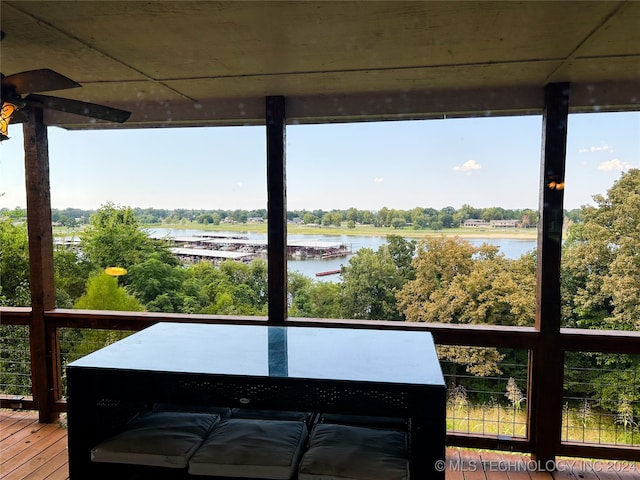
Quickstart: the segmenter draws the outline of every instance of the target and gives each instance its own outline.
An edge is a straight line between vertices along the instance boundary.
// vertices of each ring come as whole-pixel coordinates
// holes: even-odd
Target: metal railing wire
[[[562,441],[603,445],[626,446],[640,447],[640,355],[627,355],[580,352],[573,352],[565,354],[565,362],[562,435]]]
[[[29,327],[25,325],[0,325],[0,394],[6,396],[11,396],[20,397],[32,395],[31,359],[29,337]]]
[[[58,328],[60,351],[61,375],[61,397],[65,399],[67,395],[66,384],[66,366],[70,363],[130,335],[132,331],[78,328]]]
[[[493,362],[489,360],[484,364],[461,364],[459,360],[445,359],[440,355],[447,391],[447,430],[451,433],[459,433],[508,438],[527,438],[527,387],[528,367],[526,350],[500,349],[497,353],[504,361]],[[481,351],[494,349],[473,349],[474,353],[481,355]],[[455,348],[458,352],[467,347]]]

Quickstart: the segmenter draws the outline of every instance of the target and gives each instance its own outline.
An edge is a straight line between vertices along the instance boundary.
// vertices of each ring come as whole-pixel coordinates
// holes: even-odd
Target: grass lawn
[[[430,230],[415,230],[411,228],[375,227],[371,225],[359,225],[354,228],[347,228],[345,223],[342,227],[328,226],[287,225],[288,234],[327,235],[377,236],[397,235],[410,238],[423,238],[427,236],[458,236],[462,238],[507,238],[529,240],[536,240],[538,231],[534,228],[523,229],[519,228],[489,228],[485,229],[469,228],[455,228],[436,231]],[[195,229],[210,231],[220,231],[262,233],[267,234],[267,223],[259,223],[208,225],[193,222],[189,223],[144,225],[148,228]]]
[[[452,405],[450,401],[447,406],[447,430],[451,432],[466,433],[472,433],[492,436],[501,435],[512,437],[526,437],[527,433],[526,427],[527,423],[526,409],[517,409],[500,406],[477,405],[469,403]],[[615,422],[615,415],[602,413],[593,415],[587,419],[580,416],[580,411],[566,409],[563,413],[562,432],[562,440],[571,442],[613,445],[629,445],[638,446],[640,442],[640,433],[637,426],[631,426],[626,429],[621,425]]]

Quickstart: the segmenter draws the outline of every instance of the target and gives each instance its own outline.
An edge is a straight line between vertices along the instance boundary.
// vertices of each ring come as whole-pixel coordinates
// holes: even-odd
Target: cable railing
[[[562,440],[568,442],[604,445],[640,447],[640,355],[624,355],[582,352],[568,352],[565,357]]]
[[[58,328],[58,334],[60,349],[61,380],[60,385],[60,397],[65,400],[67,396],[66,366],[70,363],[89,354],[124,338],[132,333],[131,331],[96,329],[66,328]]]
[[[530,377],[532,352],[539,348],[538,333],[531,327],[495,327],[483,325],[453,325],[410,322],[370,321],[290,318],[288,323],[293,325],[430,331],[437,345],[448,390],[447,419],[447,443],[452,446],[531,451],[530,410],[535,395],[548,395],[547,391],[532,391]],[[617,459],[640,459],[639,436],[637,428],[638,391],[640,387],[638,370],[629,370],[621,360],[630,358],[637,366],[640,347],[640,334],[636,332],[602,332],[562,329],[559,346],[565,351],[565,375],[562,420],[562,443],[557,451],[559,455]],[[186,315],[153,313],[61,310],[46,311],[44,319],[54,362],[53,412],[66,412],[64,369],[68,363],[136,331],[158,322],[177,322],[266,324],[266,318],[205,315]],[[31,394],[31,378],[39,378],[31,369],[37,368],[26,360],[29,349],[29,331],[32,320],[27,311],[1,307],[0,340],[3,350],[0,360],[0,373],[10,372],[15,380],[3,381],[0,391],[0,406],[13,408],[9,391],[27,397]],[[606,412],[603,398],[588,392],[587,387],[597,391],[628,389],[637,396],[629,399],[633,416],[624,417],[620,412]],[[575,361],[585,355],[592,360],[598,356],[603,366],[586,368]],[[19,405],[23,408],[40,409],[35,399],[27,399]],[[599,379],[601,384],[585,385],[585,371]],[[603,382],[605,370],[610,378],[616,373],[618,380]],[[605,435],[607,428],[615,433],[613,437]],[[14,359],[23,354],[26,358],[19,362]],[[619,361],[615,366],[611,364],[613,357]],[[580,414],[581,403],[587,405]],[[595,431],[600,432],[598,437],[592,436]],[[590,408],[590,417],[584,413]]]
[[[14,401],[20,398],[32,396],[31,357],[29,335],[29,327],[25,325],[0,325],[0,370],[0,396]]]
[[[527,397],[528,371],[527,352],[513,349],[509,350],[482,349],[476,348],[474,352],[478,355],[482,355],[483,351],[494,350],[493,354],[505,359],[523,359],[522,363],[500,362],[469,365],[440,358],[447,388],[447,428],[449,432],[506,438],[527,438]],[[470,351],[469,347],[456,347],[456,351]]]

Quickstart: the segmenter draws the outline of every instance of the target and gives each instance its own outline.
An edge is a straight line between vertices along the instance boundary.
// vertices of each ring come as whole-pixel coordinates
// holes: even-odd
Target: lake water
[[[316,273],[340,269],[342,265],[347,265],[353,254],[346,257],[314,260],[288,260],[289,271],[297,271],[312,278],[323,281],[340,281],[340,275],[316,277]],[[347,244],[353,253],[362,248],[369,248],[375,251],[386,242],[386,237],[335,235],[307,235],[300,234],[287,236],[290,241],[299,240],[314,240],[341,243]],[[486,243],[499,246],[501,252],[508,258],[515,259],[537,247],[537,240],[530,240],[503,238],[486,238],[484,239],[467,239],[472,245],[477,246]],[[232,234],[232,232],[215,232],[192,229],[178,229],[174,230],[161,228],[150,229],[151,233],[159,235],[180,236],[191,236],[211,234]],[[241,234],[252,240],[255,239],[266,240],[266,234],[250,233]]]
[[[336,270],[340,269],[342,265],[347,265],[350,259],[353,255],[346,256],[348,257],[314,260],[289,260],[288,264],[291,271],[297,271],[311,277],[324,281],[340,281],[340,275],[334,275],[319,277],[315,277],[315,273],[326,271]],[[467,239],[473,246],[479,246],[484,243],[496,245],[500,247],[500,251],[504,253],[505,257],[514,259],[536,248],[537,244],[536,240],[509,239],[503,238],[494,238],[490,239]],[[351,250],[355,253],[360,248],[370,248],[374,251],[386,243],[386,238],[382,237],[362,237],[340,236],[313,236],[320,240],[335,241],[339,241],[351,246]],[[289,236],[290,239],[305,238],[301,235]]]

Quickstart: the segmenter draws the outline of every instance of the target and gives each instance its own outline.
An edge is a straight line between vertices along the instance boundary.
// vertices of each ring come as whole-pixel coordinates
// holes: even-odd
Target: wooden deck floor
[[[67,441],[66,430],[62,424],[40,424],[34,412],[19,412],[0,410],[0,479],[9,480],[68,480]],[[601,462],[574,460],[558,461],[558,470],[552,473],[535,471],[529,457],[496,452],[477,451],[449,448],[447,452],[447,465],[446,480],[640,480],[640,464],[635,465],[627,462]]]

